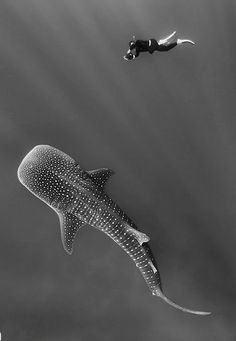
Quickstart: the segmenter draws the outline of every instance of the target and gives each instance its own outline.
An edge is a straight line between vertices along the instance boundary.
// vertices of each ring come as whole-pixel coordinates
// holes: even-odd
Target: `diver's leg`
[[[178,43],[174,42],[172,43],[171,43],[166,46],[165,47],[164,51],[168,51],[172,49],[176,46],[178,45],[176,44]]]
[[[154,51],[168,51],[177,45],[177,43],[176,42],[165,44],[160,44],[157,40],[152,38],[152,39],[149,40],[149,50],[148,50],[151,55]]]
[[[175,46],[180,45],[184,43],[189,43],[193,45],[195,45],[195,43],[193,41],[184,39],[177,39],[177,41],[169,44],[168,45],[164,45],[158,44],[155,48],[156,51],[162,51],[160,52],[168,51],[175,47]]]
[[[177,42],[172,42],[174,43],[171,43],[167,45],[161,45],[159,44],[157,45],[155,50],[158,51],[162,52],[171,50],[172,49],[176,46],[177,46]]]

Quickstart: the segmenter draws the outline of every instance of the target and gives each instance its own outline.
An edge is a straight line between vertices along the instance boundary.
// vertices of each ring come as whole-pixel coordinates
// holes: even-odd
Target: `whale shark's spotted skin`
[[[71,254],[73,249],[73,242],[79,228],[83,225],[87,224],[100,230],[105,233],[117,243],[132,259],[140,271],[153,295],[159,296],[168,303],[177,308],[187,312],[204,315],[209,313],[194,311],[179,306],[171,301],[163,295],[161,284],[160,276],[157,265],[148,244],[149,237],[139,231],[130,218],[108,197],[104,191],[104,186],[106,182],[114,172],[106,168],[85,172],[71,157],[55,148],[47,145],[40,145],[35,147],[25,156],[18,169],[18,177],[21,183],[27,188],[36,196],[47,204],[57,212],[60,220],[61,233],[63,246],[67,253]]]

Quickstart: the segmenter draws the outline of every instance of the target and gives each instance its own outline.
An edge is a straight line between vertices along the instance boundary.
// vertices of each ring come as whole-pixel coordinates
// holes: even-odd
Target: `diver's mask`
[[[127,53],[123,58],[127,61],[132,60],[135,58],[135,57],[132,52]]]

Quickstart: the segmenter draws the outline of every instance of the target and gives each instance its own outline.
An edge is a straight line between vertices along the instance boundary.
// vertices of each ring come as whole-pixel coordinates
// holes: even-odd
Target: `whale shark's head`
[[[21,183],[36,196],[48,204],[51,205],[54,200],[63,192],[63,186],[60,182],[64,175],[68,170],[71,166],[75,164],[74,160],[66,154],[53,147],[46,145],[39,145],[35,147],[25,156],[20,165],[17,172],[18,178]]]

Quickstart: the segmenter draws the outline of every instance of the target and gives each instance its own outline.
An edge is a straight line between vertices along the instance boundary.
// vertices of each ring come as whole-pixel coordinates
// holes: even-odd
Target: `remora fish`
[[[172,306],[185,312],[201,315],[206,315],[211,313],[191,310],[180,306],[173,302],[164,295],[162,289],[160,276],[158,268],[148,244],[149,238],[146,234],[140,232],[132,221],[107,195],[104,190],[105,183],[114,172],[105,168],[89,171],[85,171],[68,155],[53,147],[46,145],[38,145],[31,150],[25,157],[18,168],[18,179],[27,189],[57,212],[60,222],[62,242],[65,250],[70,254],[72,253],[74,239],[79,228],[84,225],[87,224],[98,229],[106,234],[116,242],[133,260],[143,276],[146,283],[153,295],[158,296]]]

